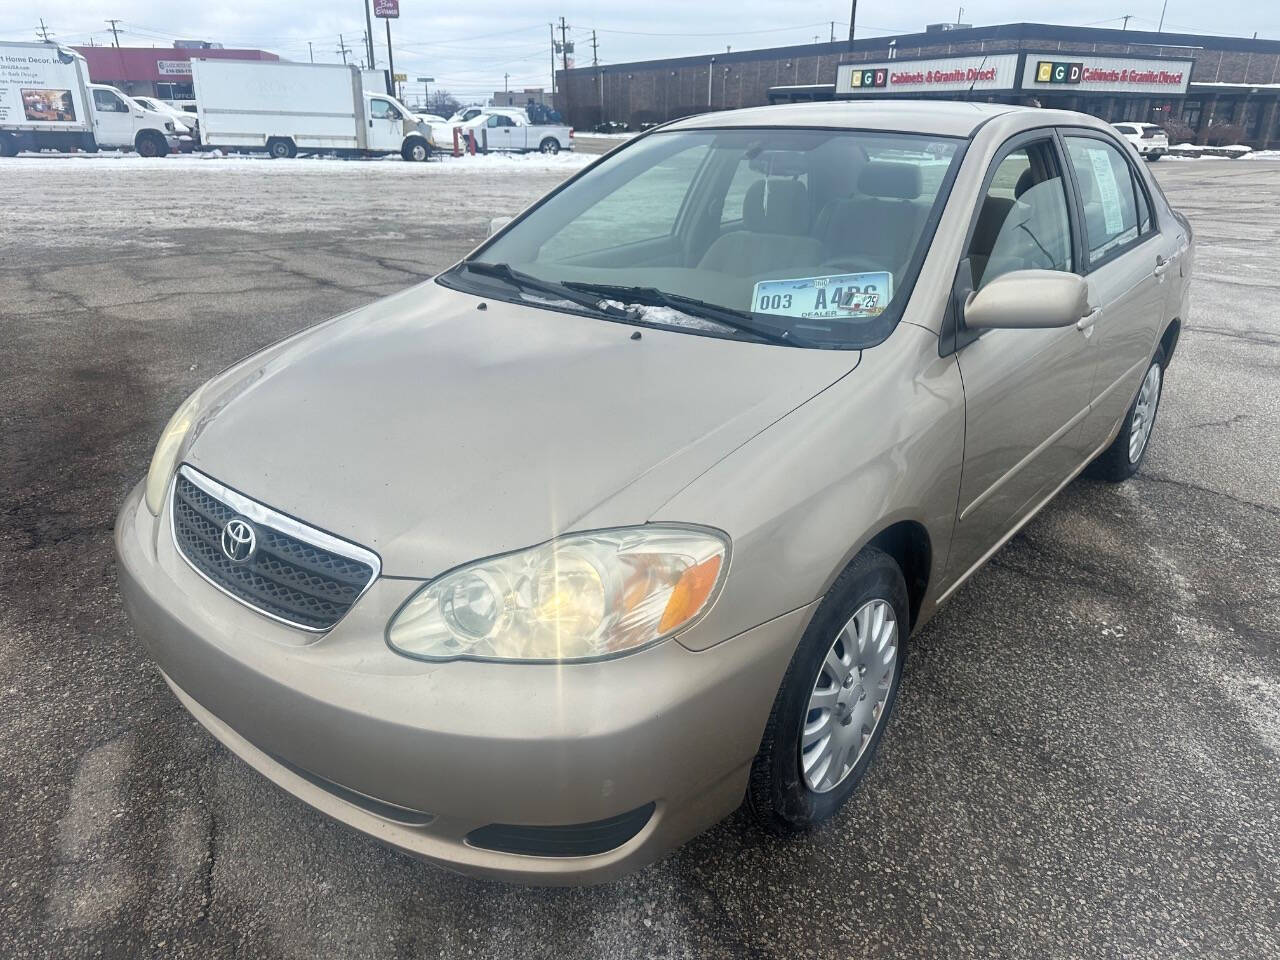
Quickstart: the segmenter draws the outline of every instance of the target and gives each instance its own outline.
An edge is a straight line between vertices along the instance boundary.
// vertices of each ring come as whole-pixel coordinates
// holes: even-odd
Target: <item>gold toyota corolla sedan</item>
[[[1078,113],[962,103],[885,102],[771,107],[692,117],[637,136],[544,197],[437,278],[309,329],[220,373],[184,402],[162,434],[147,476],[124,502],[116,527],[121,587],[131,619],[179,700],[225,745],[273,781],[324,812],[388,843],[457,871],[537,883],[602,882],[655,859],[745,803],[766,829],[801,832],[837,812],[866,772],[894,707],[911,636],[997,550],[1082,470],[1119,482],[1141,467],[1187,304],[1193,236],[1130,146],[1105,123]]]

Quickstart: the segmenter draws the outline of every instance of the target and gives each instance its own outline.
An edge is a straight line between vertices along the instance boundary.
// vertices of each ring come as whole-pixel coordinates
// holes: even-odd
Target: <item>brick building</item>
[[[1221,133],[1257,148],[1280,145],[1280,41],[1020,23],[948,29],[930,28],[920,33],[715,54],[571,69],[557,72],[557,107],[575,127],[588,128],[603,119],[626,121],[634,126],[702,112],[798,100],[909,96],[1025,103],[1079,110],[1110,120],[1141,120],[1189,127],[1199,142]]]
[[[194,98],[190,62],[191,58],[279,61],[277,54],[255,49],[231,49],[175,45],[171,48],[147,47],[81,46],[73,48],[86,58],[91,81],[114,86],[129,94],[179,100]]]

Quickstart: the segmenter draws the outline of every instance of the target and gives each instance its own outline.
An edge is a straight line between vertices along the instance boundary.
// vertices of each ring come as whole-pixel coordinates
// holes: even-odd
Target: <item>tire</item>
[[[15,138],[8,134],[0,134],[0,157],[15,157],[19,151],[17,142]]]
[[[553,137],[546,137],[541,143],[539,147],[540,152],[544,154],[553,155],[558,154],[560,147],[559,141]]]
[[[1094,460],[1086,472],[1089,477],[1110,482],[1122,482],[1135,474],[1143,464],[1157,416],[1162,392],[1166,359],[1163,347],[1158,347],[1133,402],[1127,412],[1116,437],[1108,448]],[[1135,439],[1135,421],[1137,431],[1141,434],[1140,439]],[[1154,388],[1154,397],[1148,394]]]
[[[294,143],[290,139],[284,138],[273,138],[267,142],[267,149],[269,156],[273,159],[288,159],[297,156],[297,149]]]
[[[747,794],[748,806],[757,821],[771,833],[803,833],[834,814],[852,794],[872,760],[893,709],[900,683],[909,618],[908,594],[903,574],[894,560],[877,548],[865,548],[835,582],[815,613],[792,658],[774,702],[759,751],[752,765]],[[866,659],[891,626],[892,643],[886,637],[879,662],[886,671],[880,684],[872,686],[855,666]],[[824,746],[849,750],[836,775]],[[832,662],[849,659],[846,682],[836,683]],[[812,709],[811,698],[825,695],[836,700],[830,710]],[[885,627],[875,631],[876,613],[883,614]],[[854,721],[862,727],[861,737],[854,731]],[[859,637],[845,647],[844,637]]]
[[[1155,153],[1157,154],[1149,154],[1144,157],[1149,162],[1156,162],[1162,158],[1163,154]]]
[[[139,134],[135,143],[136,151],[140,156],[150,158],[162,157],[168,154],[169,150],[167,142],[157,134],[149,132],[144,132]]]
[[[410,162],[426,162],[430,157],[430,145],[420,137],[413,137],[406,141],[402,148],[401,154],[404,160]]]

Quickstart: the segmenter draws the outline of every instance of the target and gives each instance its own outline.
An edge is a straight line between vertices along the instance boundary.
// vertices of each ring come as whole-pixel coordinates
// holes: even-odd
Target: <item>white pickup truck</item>
[[[0,156],[13,156],[23,150],[95,151],[101,148],[134,150],[146,157],[162,156],[179,147],[178,132],[171,117],[142,105],[114,87],[89,83],[87,65],[82,55],[53,43],[0,43]]]
[[[512,112],[485,112],[461,124],[432,125],[433,138],[441,150],[452,146],[454,127],[458,128],[464,138],[468,131],[474,134],[478,152],[515,152],[538,151],[547,154],[555,154],[563,150],[572,150],[574,146],[574,132],[571,127],[557,124],[538,125],[530,124],[523,114]]]

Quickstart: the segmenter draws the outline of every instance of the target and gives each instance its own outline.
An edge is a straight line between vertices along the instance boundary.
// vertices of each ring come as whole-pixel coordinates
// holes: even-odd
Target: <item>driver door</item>
[[[1096,356],[1088,326],[1083,331],[1074,325],[1055,329],[999,329],[958,332],[956,357],[964,386],[966,417],[963,469],[948,577],[959,578],[980,561],[1076,471],[1085,456],[1082,425],[1088,414]],[[1048,269],[1080,273],[1078,231],[1061,151],[1051,131],[1034,131],[1009,141],[989,169],[960,275],[970,269],[975,291],[1004,273],[1022,269]]]
[[[371,97],[369,103],[368,136],[368,149],[376,151],[391,152],[400,150],[404,140],[402,118],[400,111],[388,100],[378,97]]]
[[[515,129],[514,122],[508,117],[500,115],[492,115],[487,118],[484,134],[487,144],[487,149],[491,151],[508,151],[513,149],[513,136]]]
[[[133,123],[129,106],[115,93],[109,89],[94,88],[93,93],[93,107],[94,135],[99,147],[124,147],[133,145]]]

